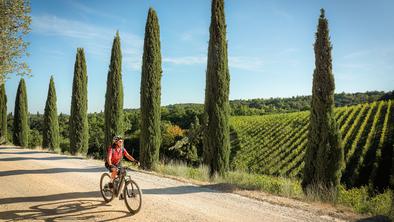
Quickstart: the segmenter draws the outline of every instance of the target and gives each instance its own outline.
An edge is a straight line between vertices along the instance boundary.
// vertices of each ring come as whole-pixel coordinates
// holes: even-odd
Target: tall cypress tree
[[[327,192],[335,194],[340,183],[341,173],[344,163],[344,155],[341,143],[341,137],[339,129],[334,117],[334,92],[335,88],[334,77],[332,73],[332,61],[331,52],[332,48],[329,35],[328,23],[324,13],[324,9],[321,9],[321,14],[319,20],[314,47],[315,55],[315,68],[313,76],[313,81],[311,110],[308,137],[308,144],[306,152],[302,186],[305,192],[308,192],[308,189],[313,189],[322,199],[336,197],[331,195],[327,196]]]
[[[159,151],[161,140],[160,124],[161,114],[160,102],[161,96],[161,79],[162,73],[161,62],[160,33],[158,19],[157,15],[154,9],[150,7],[148,14],[145,30],[144,47],[141,82],[140,96],[141,106],[141,123],[140,146],[140,160],[143,167],[151,170],[159,159]]]
[[[5,89],[5,85],[4,81],[2,84],[0,81],[0,144],[1,144],[7,141],[7,98]]]
[[[18,146],[27,147],[28,145],[28,137],[30,129],[29,130],[28,117],[28,111],[27,96],[25,80],[22,77],[21,79],[18,86],[15,103],[14,112],[13,136],[13,140],[14,144]]]
[[[208,51],[208,56],[206,78],[205,100],[204,121],[204,137],[203,141],[204,147],[204,161],[209,167],[211,176],[217,173],[223,176],[229,165],[230,144],[229,131],[229,92],[230,76],[228,66],[228,61],[225,18],[224,7],[224,0],[212,0],[211,13],[210,36]]]
[[[122,127],[123,105],[123,89],[121,68],[122,62],[122,57],[121,52],[119,32],[117,32],[113,42],[111,57],[107,79],[107,86],[105,100],[105,147],[111,144],[113,136],[116,135],[122,134]]]
[[[74,69],[74,74],[71,105],[70,120],[69,122],[70,126],[70,153],[74,154],[79,153],[86,153],[88,146],[88,130],[87,107],[87,71],[84,52],[83,48],[78,48],[77,51],[75,64]]]
[[[43,144],[41,145],[45,148],[48,148],[52,150],[58,149],[59,147],[59,126],[57,112],[57,100],[55,86],[53,76],[51,76],[48,91],[47,99],[45,108],[44,113],[43,139]]]

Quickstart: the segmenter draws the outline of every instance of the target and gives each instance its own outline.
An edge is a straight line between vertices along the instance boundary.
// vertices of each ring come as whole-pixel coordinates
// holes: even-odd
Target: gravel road
[[[131,172],[132,177],[143,190],[143,203],[141,211],[132,217],[123,202],[117,199],[108,204],[104,203],[99,191],[99,179],[101,174],[106,171],[102,162],[94,160],[86,160],[79,157],[66,156],[33,150],[8,147],[0,147],[0,220],[9,221],[73,221],[77,220],[98,221],[216,221],[234,221],[238,222],[255,221],[340,221],[326,215],[316,215],[308,211],[270,204],[230,193],[226,193],[214,190],[207,187],[190,184],[141,172]]]

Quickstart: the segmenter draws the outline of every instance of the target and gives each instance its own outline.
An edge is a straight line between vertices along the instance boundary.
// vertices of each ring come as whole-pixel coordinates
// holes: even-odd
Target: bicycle
[[[103,198],[106,203],[108,203],[114,199],[114,197],[118,197],[120,193],[122,198],[122,194],[125,202],[128,209],[132,215],[138,213],[141,208],[142,202],[142,192],[139,187],[137,183],[131,179],[131,177],[127,174],[127,170],[132,170],[127,167],[119,168],[118,176],[113,182],[113,187],[110,189],[109,184],[111,181],[111,177],[109,173],[103,173],[100,180],[100,191]]]

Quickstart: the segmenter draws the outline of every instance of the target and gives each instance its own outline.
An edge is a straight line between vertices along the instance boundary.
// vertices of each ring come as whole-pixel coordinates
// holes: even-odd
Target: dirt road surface
[[[99,221],[227,221],[245,222],[250,221],[340,221],[327,215],[316,215],[307,211],[272,204],[247,198],[236,194],[225,193],[202,186],[198,186],[140,172],[131,172],[132,177],[143,190],[143,203],[141,211],[132,217],[129,213],[123,201],[116,199],[109,204],[105,204],[99,192],[99,179],[101,174],[106,171],[102,162],[94,160],[85,160],[79,157],[66,156],[33,150],[8,147],[0,147],[0,221],[73,221],[78,220]]]

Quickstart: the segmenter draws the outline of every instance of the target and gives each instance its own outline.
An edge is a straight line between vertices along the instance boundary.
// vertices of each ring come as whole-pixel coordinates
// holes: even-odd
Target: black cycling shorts
[[[117,167],[119,170],[122,166],[120,162],[117,164],[113,164],[113,166]],[[105,166],[111,173],[111,169],[108,163],[106,162],[105,161]]]

